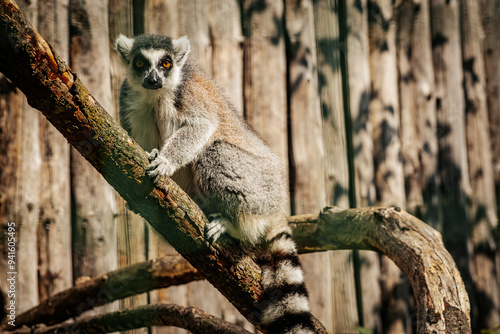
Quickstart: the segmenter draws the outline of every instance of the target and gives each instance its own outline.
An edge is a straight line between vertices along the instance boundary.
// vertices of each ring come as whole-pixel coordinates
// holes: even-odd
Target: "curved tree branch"
[[[79,320],[73,323],[65,323],[49,327],[39,326],[33,329],[25,327],[13,332],[19,334],[24,333],[28,334],[71,333],[109,333],[119,331],[125,331],[144,327],[159,326],[172,326],[182,328],[188,330],[193,333],[205,334],[209,333],[238,334],[249,334],[251,333],[236,325],[225,321],[198,309],[193,307],[187,307],[171,304],[155,304],[109,313]]]
[[[375,250],[389,256],[409,279],[413,289],[417,306],[417,333],[471,333],[469,299],[462,279],[454,261],[444,246],[440,233],[415,217],[397,208],[373,207],[369,208],[342,210],[337,208],[327,207],[318,214],[295,216],[290,218],[289,222],[294,228],[294,237],[302,252],[311,252],[342,249],[354,249]]]

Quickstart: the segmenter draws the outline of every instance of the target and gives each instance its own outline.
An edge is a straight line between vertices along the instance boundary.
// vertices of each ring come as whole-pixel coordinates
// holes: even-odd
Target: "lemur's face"
[[[142,87],[153,90],[163,88],[171,73],[174,66],[174,62],[171,55],[164,50],[150,49],[142,50],[134,56],[130,64],[133,76],[136,80],[141,82]]]
[[[180,81],[182,67],[184,64],[190,49],[189,42],[186,37],[173,40],[165,36],[153,35],[143,35],[139,36],[134,39],[130,39],[122,35],[116,40],[116,48],[120,53],[127,67],[128,77],[129,83],[133,86],[150,90],[167,89],[175,87]]]

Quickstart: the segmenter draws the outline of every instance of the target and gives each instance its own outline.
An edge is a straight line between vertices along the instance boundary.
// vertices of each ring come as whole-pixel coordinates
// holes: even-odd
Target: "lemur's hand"
[[[176,168],[168,159],[161,155],[159,151],[155,148],[150,152],[148,157],[151,162],[147,169],[147,174],[151,177],[155,177],[154,182],[158,182],[161,176],[165,175],[170,177],[175,173]]]

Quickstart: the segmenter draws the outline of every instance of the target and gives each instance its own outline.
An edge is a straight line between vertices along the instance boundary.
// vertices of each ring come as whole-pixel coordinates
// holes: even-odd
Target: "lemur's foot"
[[[147,173],[149,177],[154,177],[154,182],[158,182],[162,175],[170,176],[173,175],[176,169],[175,167],[168,159],[161,155],[159,151],[155,147],[149,154],[148,158],[151,162],[147,169]]]
[[[215,213],[217,214],[212,214],[208,216],[210,222],[206,228],[206,237],[211,244],[215,243],[223,233],[227,232],[228,224],[231,222],[227,218],[223,217],[220,213]]]

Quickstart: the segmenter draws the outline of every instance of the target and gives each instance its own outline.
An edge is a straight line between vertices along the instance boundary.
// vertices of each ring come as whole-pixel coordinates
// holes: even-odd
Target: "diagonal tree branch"
[[[125,331],[139,328],[155,326],[172,326],[186,329],[193,333],[205,334],[209,333],[238,334],[249,334],[251,333],[238,326],[213,316],[205,312],[193,307],[188,307],[171,304],[155,304],[110,313],[91,317],[78,320],[73,323],[65,323],[48,327],[43,326],[39,326],[33,329],[25,327],[11,333],[20,334],[40,334],[87,333],[109,333],[119,331]]]
[[[260,268],[242,249],[224,237],[218,245],[210,246],[204,238],[204,228],[208,222],[203,213],[193,201],[169,178],[164,178],[156,185],[146,176],[145,169],[148,163],[146,154],[125,132],[91,95],[71,70],[25,19],[15,2],[10,0],[0,0],[0,71],[25,94],[31,106],[38,109],[120,194],[128,203],[131,208],[138,212],[251,322],[258,326],[261,311],[257,302],[262,291],[260,284]],[[327,333],[323,326],[318,325],[317,333]]]

